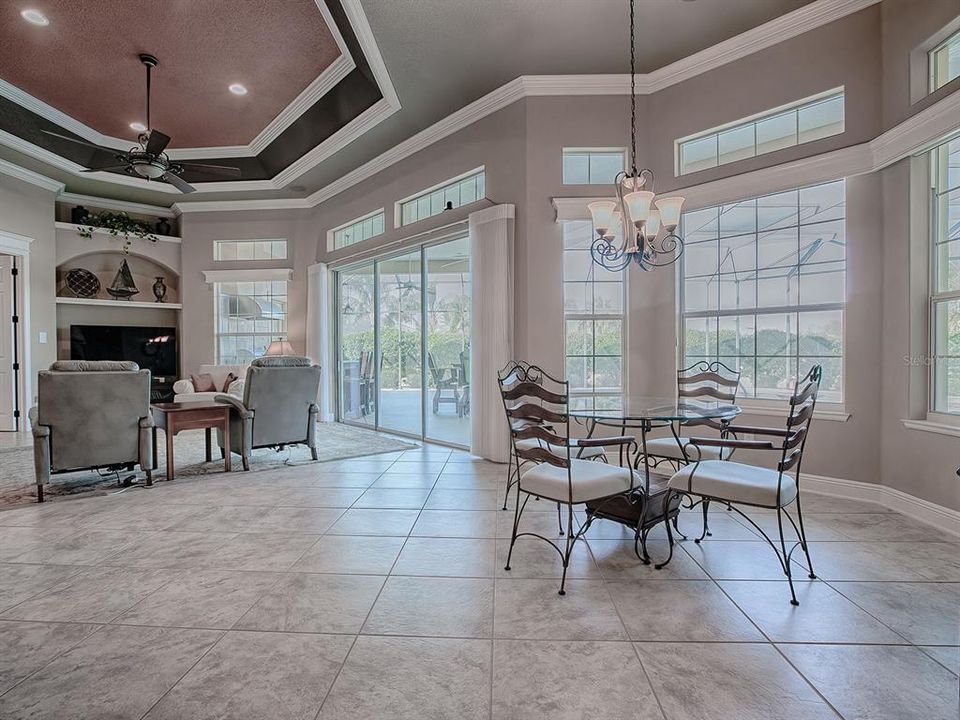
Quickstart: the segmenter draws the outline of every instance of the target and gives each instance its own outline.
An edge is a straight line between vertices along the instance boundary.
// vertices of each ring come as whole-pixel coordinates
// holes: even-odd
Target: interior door
[[[16,336],[17,328],[14,322],[16,285],[13,271],[15,266],[13,257],[8,255],[0,255],[0,431],[14,431],[18,429],[17,406],[17,385],[18,379],[16,369]]]

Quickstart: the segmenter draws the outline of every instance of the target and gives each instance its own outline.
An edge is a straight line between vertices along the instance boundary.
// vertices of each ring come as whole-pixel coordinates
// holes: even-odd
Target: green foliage
[[[127,254],[132,243],[131,236],[152,242],[158,242],[157,237],[146,222],[133,219],[125,212],[114,213],[105,211],[99,213],[89,214],[84,217],[83,222],[78,226],[77,233],[80,237],[91,238],[95,229],[103,229],[109,232],[112,236],[124,239],[123,252]]]

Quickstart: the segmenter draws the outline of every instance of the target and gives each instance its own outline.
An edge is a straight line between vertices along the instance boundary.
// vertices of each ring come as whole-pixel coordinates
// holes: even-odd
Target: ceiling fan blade
[[[182,167],[189,170],[194,170],[200,173],[212,175],[231,176],[239,177],[241,174],[241,170],[235,167],[216,165],[197,163],[186,162],[184,163],[177,163]]]
[[[169,143],[171,138],[165,134],[157,130],[151,130],[145,149],[146,152],[155,155],[161,154]]]
[[[99,150],[106,150],[103,147],[83,140],[71,137],[58,133],[46,130],[42,130],[43,133],[65,140]]]
[[[126,169],[128,166],[127,162],[123,164],[106,166],[101,166],[85,169],[80,172],[86,173],[115,170]]]
[[[169,172],[163,175],[162,179],[175,187],[183,193],[190,193],[195,192],[195,188],[178,176]]]

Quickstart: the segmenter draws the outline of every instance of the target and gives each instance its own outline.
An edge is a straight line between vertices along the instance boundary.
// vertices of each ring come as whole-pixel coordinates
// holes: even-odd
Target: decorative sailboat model
[[[106,288],[107,292],[113,297],[119,299],[123,298],[129,300],[133,296],[140,292],[135,283],[126,258],[124,258],[110,286]]]

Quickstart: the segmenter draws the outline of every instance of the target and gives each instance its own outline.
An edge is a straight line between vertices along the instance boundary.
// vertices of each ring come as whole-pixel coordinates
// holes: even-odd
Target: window
[[[460,207],[477,201],[485,197],[485,175],[483,167],[450,180],[397,203],[397,226],[404,226],[439,214],[445,210]]]
[[[287,241],[283,239],[265,239],[263,240],[226,240],[214,241],[214,261],[274,260],[287,258]]]
[[[367,240],[384,232],[384,210],[380,209],[375,212],[334,229],[328,233],[328,248],[334,250]]]
[[[930,304],[932,373],[931,409],[935,412],[960,414],[960,138],[941,145],[933,150],[931,156],[933,170],[932,263]]]
[[[215,351],[217,364],[246,364],[256,357],[262,356],[271,342],[287,338],[287,281],[268,280],[260,281],[214,282],[215,308]]]
[[[792,390],[794,381],[816,363],[823,365],[822,401],[840,403],[843,399],[843,349],[845,305],[845,182],[839,181],[685,213],[682,219],[682,235],[687,243],[681,261],[682,354],[684,367],[701,360],[718,360],[741,370],[742,397],[784,399]]]
[[[801,100],[796,103],[676,141],[676,162],[678,176],[691,173],[824,138],[844,132],[844,90],[840,88]]]
[[[625,282],[623,272],[614,273],[599,268],[591,261],[590,248],[594,233],[591,221],[568,221],[563,223],[564,252],[563,263],[563,288],[565,335],[565,357],[566,379],[570,382],[571,408],[618,409],[622,403],[623,383]]]
[[[626,163],[626,152],[622,149],[592,149],[564,148],[562,152],[562,181],[564,185],[614,184],[617,173],[624,171]]]
[[[936,91],[960,75],[960,30],[929,52],[929,73],[930,79],[929,88],[930,92]]]

